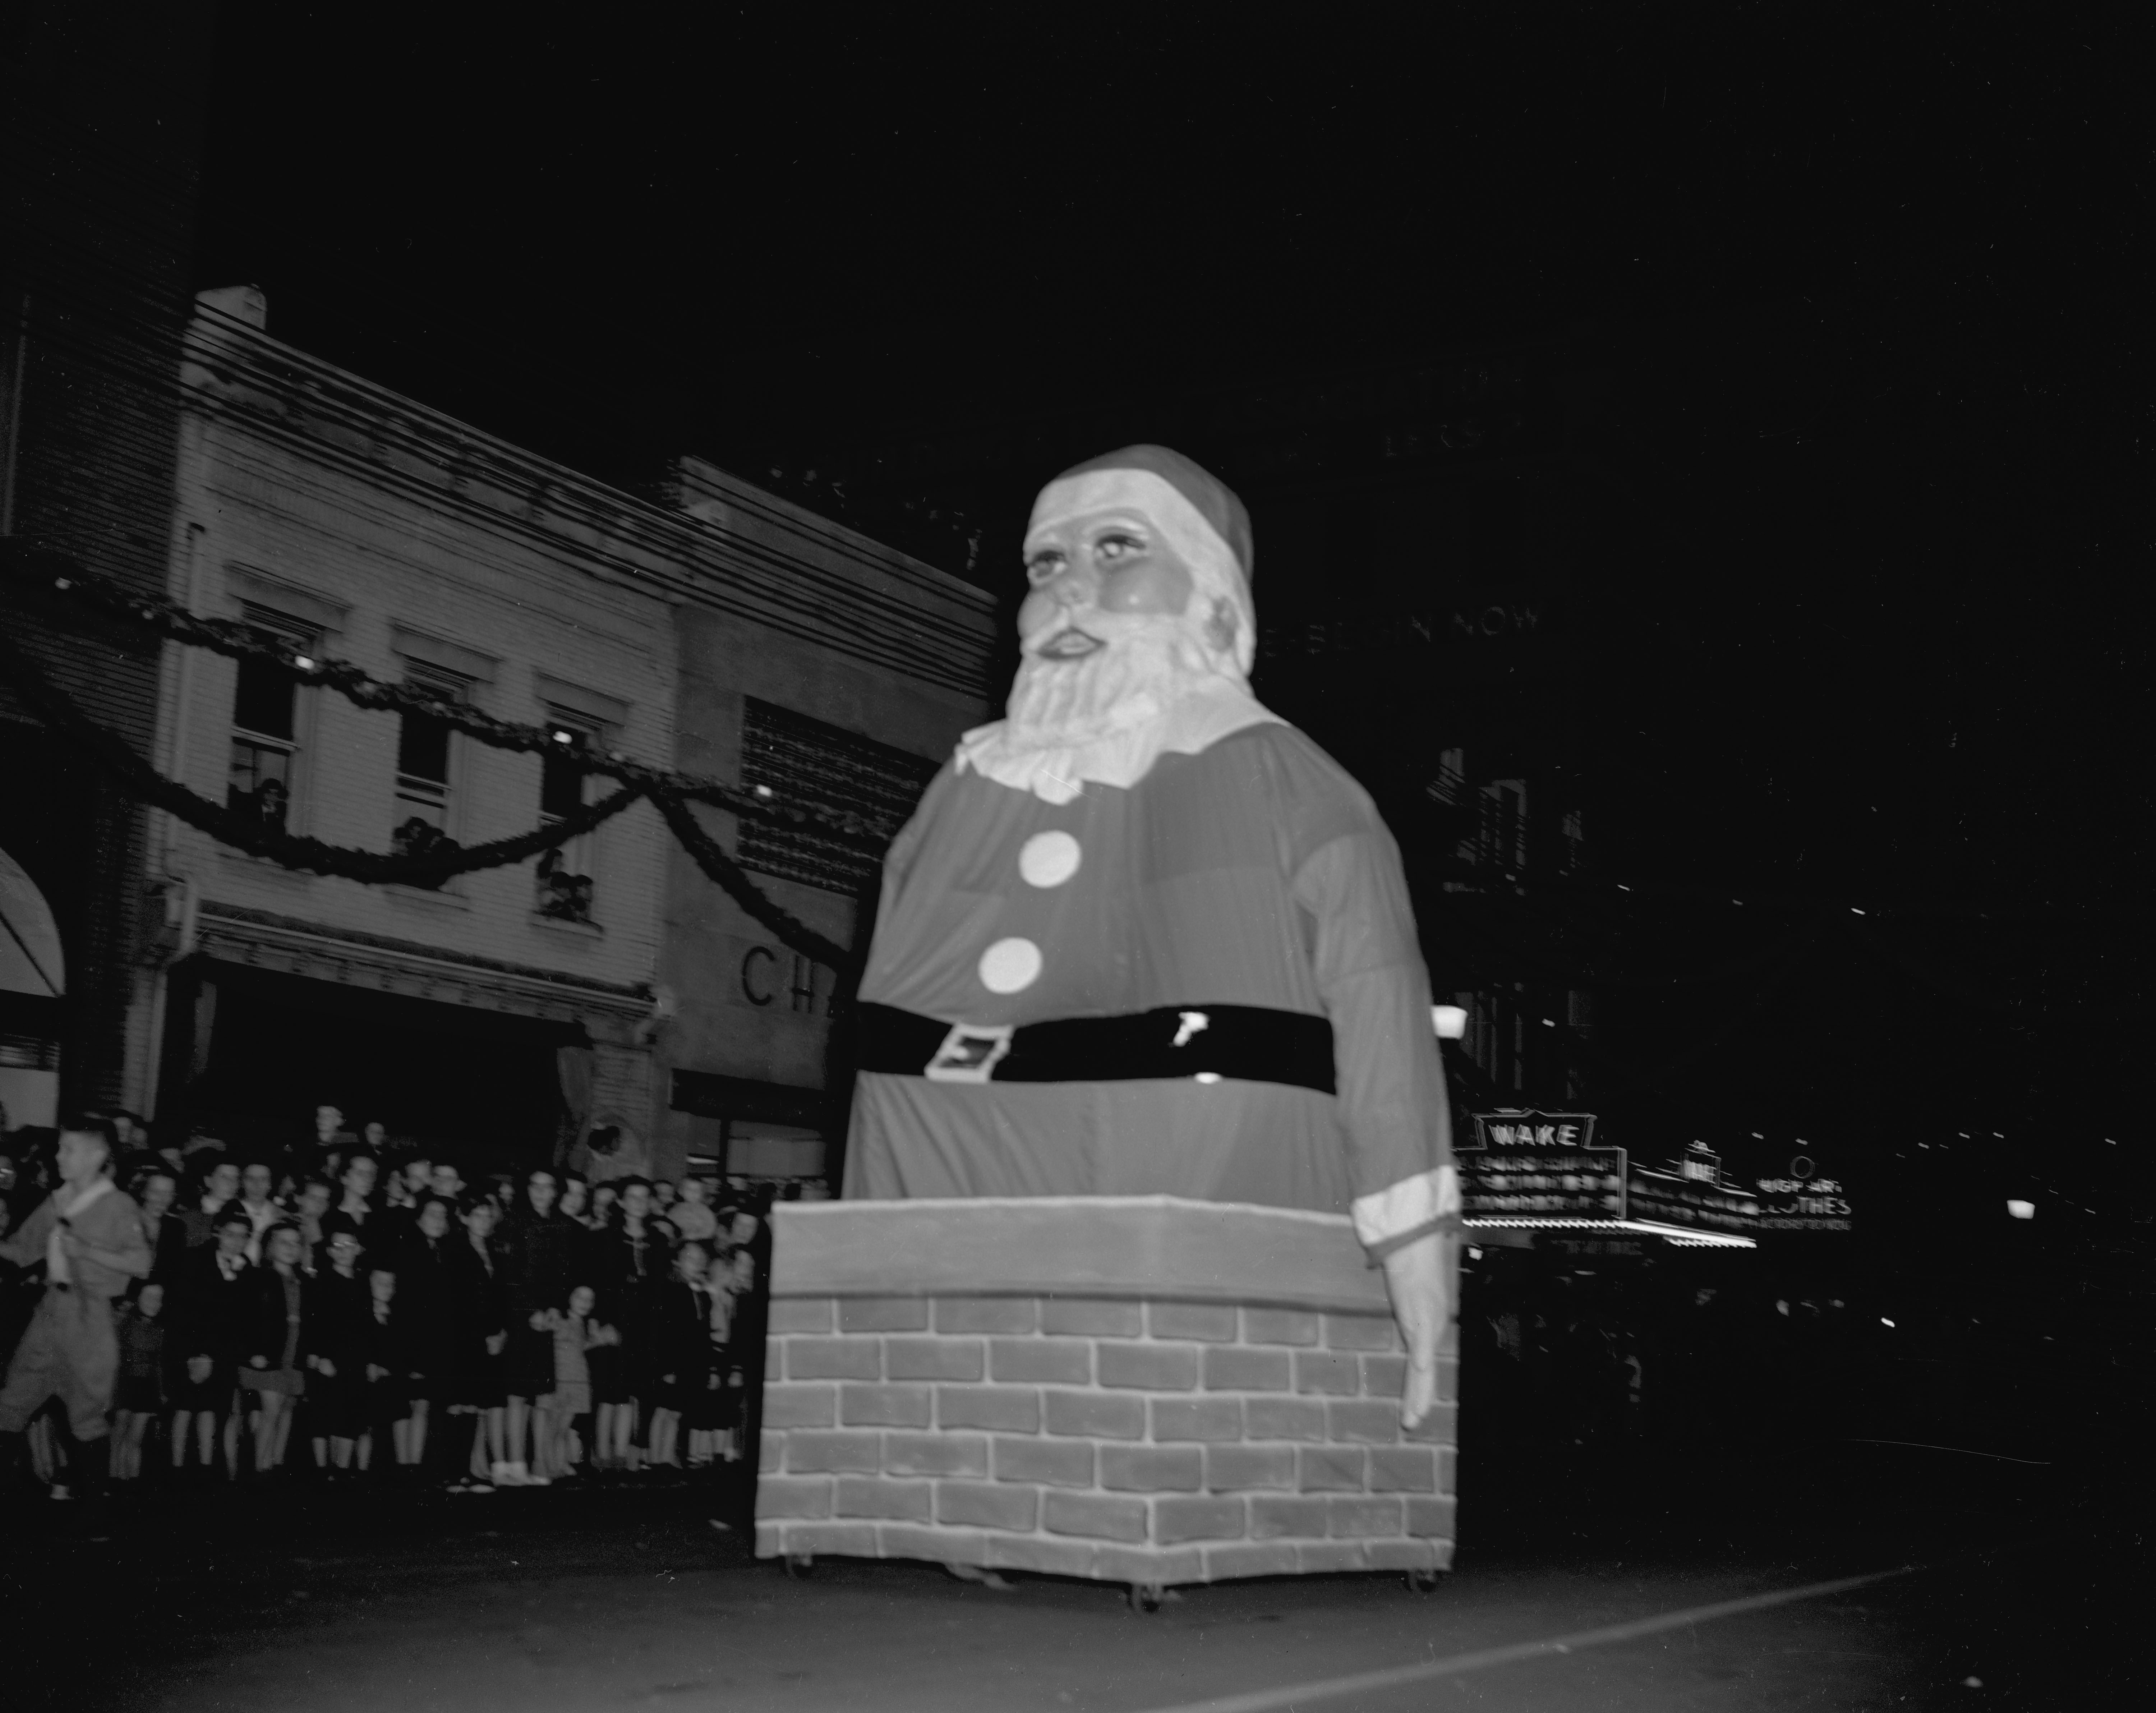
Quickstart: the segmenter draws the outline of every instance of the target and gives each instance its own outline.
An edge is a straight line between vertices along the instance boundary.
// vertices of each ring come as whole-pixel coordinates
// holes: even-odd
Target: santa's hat
[[[1074,516],[1117,507],[1136,510],[1153,523],[1190,567],[1201,602],[1214,597],[1229,601],[1238,618],[1234,653],[1239,669],[1247,676],[1255,656],[1255,631],[1251,587],[1253,567],[1252,533],[1247,509],[1223,482],[1189,459],[1163,446],[1140,444],[1088,459],[1059,475],[1042,490],[1034,507],[1027,534],[1028,551],[1043,531]]]

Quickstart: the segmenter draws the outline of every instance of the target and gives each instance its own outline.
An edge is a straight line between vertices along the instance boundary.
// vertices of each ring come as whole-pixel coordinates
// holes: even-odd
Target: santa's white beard
[[[1089,614],[1081,628],[1106,645],[1077,659],[1045,658],[1033,651],[1065,625],[1061,618],[1024,644],[1024,656],[1006,705],[1004,745],[1013,750],[1073,748],[1137,726],[1156,717],[1183,694],[1223,677],[1185,620],[1163,615]]]

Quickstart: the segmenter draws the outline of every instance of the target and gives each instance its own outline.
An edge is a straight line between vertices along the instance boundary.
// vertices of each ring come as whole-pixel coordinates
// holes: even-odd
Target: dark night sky
[[[2071,1102],[2128,1122],[2145,1016],[2148,683],[2145,43],[2120,8],[1742,7],[1434,11],[1409,33],[1344,14],[1251,30],[1252,8],[969,9],[946,25],[922,8],[530,8],[466,23],[461,8],[225,5],[212,107],[199,282],[261,284],[279,336],[541,450],[632,485],[675,450],[701,449],[747,474],[896,454],[922,430],[1081,418],[1118,441],[1158,437],[1164,400],[1188,392],[1513,350],[1590,380],[1594,405],[1573,432],[1573,567],[1593,628],[1579,669],[1607,872],[1689,890],[1625,931],[1673,968],[1763,961],[1763,972],[1702,992],[1640,998],[1660,1084],[1800,1124],[2032,1124]],[[1260,603],[1323,610],[1322,545],[1266,582],[1266,498],[1256,490]],[[1421,568],[1358,562],[1363,605],[1412,604]],[[995,516],[1019,510],[1051,464],[987,496]],[[1795,936],[1815,948],[1790,977],[1772,954]],[[1015,540],[989,544],[988,573],[1014,567]],[[2054,912],[2010,931],[1981,916]]]

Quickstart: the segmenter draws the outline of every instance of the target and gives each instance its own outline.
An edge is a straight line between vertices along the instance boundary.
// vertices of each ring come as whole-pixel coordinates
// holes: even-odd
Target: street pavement
[[[2088,1474],[1912,1447],[1841,1446],[1825,1453],[1715,1459],[1587,1450],[1464,1487],[1459,1568],[1427,1596],[1388,1576],[1285,1578],[1189,1589],[1155,1615],[1132,1613],[1118,1587],[1027,1577],[1007,1592],[958,1582],[933,1566],[826,1560],[798,1581],[752,1557],[743,1534],[709,1526],[735,1496],[688,1486],[448,1495],[273,1480],[236,1490],[129,1495],[106,1545],[86,1541],[69,1506],[38,1501],[9,1509],[0,1542],[0,1703],[14,1710],[340,1713],[585,1710],[1046,1710],[1046,1713],[1240,1713],[1345,1710],[2097,1709],[2148,1705],[2138,1538],[2128,1505],[2105,1502]]]

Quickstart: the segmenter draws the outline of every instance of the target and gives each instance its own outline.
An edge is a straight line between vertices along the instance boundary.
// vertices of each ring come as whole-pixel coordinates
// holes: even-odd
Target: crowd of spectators
[[[760,1375],[770,1192],[738,1192],[716,1179],[620,1177],[598,1183],[550,1165],[468,1183],[457,1162],[338,1131],[292,1151],[151,1150],[123,1114],[118,1181],[138,1204],[154,1262],[116,1306],[121,1364],[111,1420],[112,1481],[206,1484],[285,1479],[426,1485],[465,1495],[556,1483],[685,1480],[740,1463]],[[26,1218],[51,1185],[37,1134],[19,1131],[0,1143],[0,1237]],[[0,1264],[0,1372],[31,1316],[42,1269]],[[65,1426],[55,1408],[31,1424],[31,1462],[57,1496],[66,1496]]]

